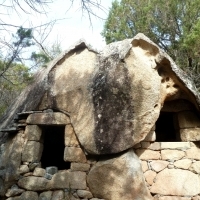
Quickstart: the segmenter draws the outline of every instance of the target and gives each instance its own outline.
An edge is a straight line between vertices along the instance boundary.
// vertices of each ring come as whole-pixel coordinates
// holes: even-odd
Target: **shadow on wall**
[[[5,194],[5,191],[18,180],[19,176],[18,171],[19,167],[21,164],[21,155],[24,142],[23,131],[18,131],[20,132],[16,135],[9,134],[8,137],[8,141],[5,145],[4,148],[4,152],[2,152],[2,159],[0,165],[0,184],[2,178],[4,181],[3,185],[0,186],[0,196]]]
[[[92,87],[93,91],[93,98],[95,123],[95,142],[99,153],[104,154],[108,154],[113,153],[120,152],[119,147],[122,151],[132,146],[132,142],[133,128],[134,110],[133,99],[130,93],[134,77],[130,77],[126,64],[121,59],[121,62],[118,55],[114,55],[108,58],[100,58],[99,65],[100,67],[98,72],[94,78]]]

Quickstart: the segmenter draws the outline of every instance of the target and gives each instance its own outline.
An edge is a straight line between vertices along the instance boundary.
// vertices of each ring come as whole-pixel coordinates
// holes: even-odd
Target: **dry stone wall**
[[[155,200],[193,200],[200,199],[200,180],[199,176],[200,172],[200,154],[199,143],[187,142],[141,142],[134,147],[136,153],[141,161],[141,163],[145,179],[146,184]]]

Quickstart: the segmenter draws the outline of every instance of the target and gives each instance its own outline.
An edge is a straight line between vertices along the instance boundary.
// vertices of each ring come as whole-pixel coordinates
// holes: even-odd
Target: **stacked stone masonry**
[[[195,200],[200,199],[200,176],[199,178],[200,170],[200,154],[199,143],[187,142],[141,142],[134,147],[136,153],[141,161],[142,169],[145,177],[145,181],[151,193],[155,200]]]
[[[80,199],[89,200],[102,200],[104,199],[94,198],[87,185],[87,175],[91,167],[95,162],[94,160],[86,159],[86,156],[79,144],[69,119],[65,114],[59,113],[54,113],[50,112],[46,113],[41,112],[39,113],[33,113],[27,117],[25,129],[20,131],[24,140],[22,151],[21,164],[18,169],[19,176],[17,182],[12,185],[7,191],[5,195],[5,199],[10,200],[75,200]],[[42,131],[42,125],[47,125],[45,124],[58,126],[65,125],[63,142],[65,146],[63,153],[63,158],[65,162],[70,162],[69,169],[60,170],[55,166],[53,166],[42,168],[41,157],[42,156],[44,139]]]

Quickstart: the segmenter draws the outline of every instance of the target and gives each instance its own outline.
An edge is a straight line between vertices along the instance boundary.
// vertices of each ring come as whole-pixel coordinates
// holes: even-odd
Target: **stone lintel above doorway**
[[[70,124],[70,118],[66,115],[62,113],[58,112],[50,112],[48,113],[38,113],[30,114],[27,119],[26,122],[27,124],[44,125],[63,125]]]

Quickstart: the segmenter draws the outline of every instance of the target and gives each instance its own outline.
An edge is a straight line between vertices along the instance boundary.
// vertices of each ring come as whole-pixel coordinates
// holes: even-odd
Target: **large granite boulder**
[[[93,195],[98,198],[113,200],[128,200],[132,199],[137,200],[153,200],[145,184],[142,170],[139,159],[136,155],[133,150],[131,150],[117,157],[105,160],[102,160],[96,163],[90,171],[88,175],[87,181],[90,189]]]
[[[161,49],[142,34],[138,34],[132,39],[128,39],[107,45],[101,52],[97,52],[83,42],[79,43],[65,52],[50,64],[46,69],[42,69],[36,76],[35,82],[25,89],[19,97],[8,110],[4,117],[0,121],[0,129],[13,126],[13,120],[16,113],[34,110],[42,110],[50,109],[61,112],[68,115],[73,126],[77,137],[81,145],[87,153],[94,154],[111,154],[121,152],[131,147],[144,139],[154,125],[159,115],[161,109],[165,101],[173,101],[179,99],[185,99],[193,103],[199,109],[199,99],[192,84],[186,79],[181,71],[174,63],[168,55],[164,53]],[[1,138],[6,135],[5,133]]]

